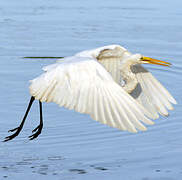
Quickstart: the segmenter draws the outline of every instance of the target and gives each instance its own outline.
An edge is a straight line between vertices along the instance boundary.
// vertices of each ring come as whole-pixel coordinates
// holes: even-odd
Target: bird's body
[[[69,109],[73,109],[78,112],[88,114],[95,120],[113,127],[123,130],[127,130],[131,132],[137,132],[137,130],[146,130],[146,127],[142,124],[154,124],[150,119],[154,119],[158,118],[160,114],[164,116],[168,116],[168,111],[173,109],[171,103],[176,104],[175,100],[171,95],[159,82],[153,75],[144,68],[141,64],[146,63],[168,66],[171,64],[143,56],[139,54],[132,54],[122,47],[118,45],[111,45],[91,50],[83,51],[72,56],[61,59],[57,63],[44,67],[44,73],[31,81],[30,88],[30,93],[33,98],[39,100],[39,102],[54,102]],[[6,140],[12,139],[9,135]]]

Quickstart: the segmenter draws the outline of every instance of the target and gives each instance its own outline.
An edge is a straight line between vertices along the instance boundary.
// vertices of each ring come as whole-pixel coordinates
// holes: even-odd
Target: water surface
[[[138,52],[148,56],[169,61],[174,65],[170,68],[151,66],[146,66],[167,88],[179,102],[168,118],[161,117],[154,126],[149,127],[147,132],[133,134],[116,130],[92,121],[88,116],[69,111],[52,103],[44,104],[44,128],[40,138],[30,142],[27,137],[31,134],[31,130],[37,126],[39,122],[38,102],[34,104],[29,115],[23,131],[15,140],[5,143],[0,142],[0,179],[9,179],[18,180],[23,178],[30,179],[63,179],[68,180],[73,179],[108,180],[113,179],[136,180],[178,180],[182,178],[182,139],[181,96],[182,88],[181,84],[182,68],[181,54],[182,50],[182,26],[181,22],[182,16],[181,10],[182,4],[179,0],[155,0],[148,2],[141,0],[135,1],[131,0],[125,1],[85,1],[79,0],[75,1],[57,0],[53,1],[45,0],[35,0],[23,1],[16,0],[12,1],[0,1],[0,80],[1,84],[0,93],[0,136],[1,140],[8,135],[7,131],[17,126],[21,120],[30,97],[28,91],[29,81],[41,73],[41,67],[52,63],[56,60],[23,59],[22,56],[68,56],[82,50],[110,44],[121,44],[132,52]]]

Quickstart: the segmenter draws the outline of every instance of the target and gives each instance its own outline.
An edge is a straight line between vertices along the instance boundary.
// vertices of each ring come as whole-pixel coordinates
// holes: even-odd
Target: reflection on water
[[[3,166],[0,167],[4,174],[7,174],[3,176],[8,178],[8,174],[15,173],[24,173],[24,171],[27,171],[35,174],[42,175],[52,175],[56,176],[63,175],[66,173],[67,175],[72,174],[85,174],[92,170],[92,171],[96,170],[101,171],[106,171],[110,169],[107,169],[107,168],[95,165],[89,165],[83,166],[82,163],[75,164],[74,168],[70,166],[70,167],[65,168],[64,165],[66,162],[65,158],[58,156],[51,156],[53,157],[48,157],[47,159],[31,157],[27,157],[22,159],[22,160],[17,162],[7,163],[7,165]]]
[[[151,57],[168,61],[174,65],[170,68],[151,66],[146,66],[164,85],[174,96],[178,103],[174,110],[168,118],[161,117],[154,126],[148,128],[147,132],[133,134],[116,130],[105,126],[93,121],[86,115],[80,114],[61,108],[54,104],[43,104],[44,118],[45,123],[43,131],[40,137],[32,142],[26,138],[31,134],[31,130],[36,127],[39,121],[38,103],[34,104],[29,115],[25,126],[20,136],[10,142],[0,144],[0,179],[11,179],[18,180],[24,178],[29,179],[33,178],[38,179],[101,179],[108,180],[112,179],[137,180],[179,180],[182,176],[181,160],[182,136],[181,129],[182,125],[181,116],[181,79],[182,71],[181,54],[182,44],[180,40],[182,36],[181,29],[181,2],[177,1],[155,0],[146,3],[144,0],[136,1],[131,0],[127,1],[79,1],[38,1],[32,0],[25,2],[15,0],[11,2],[5,1],[0,1],[0,57],[0,80],[1,84],[0,93],[0,139],[8,135],[8,130],[18,125],[23,115],[29,100],[28,81],[41,73],[41,68],[56,61],[49,59],[23,59],[22,56],[68,56],[82,50],[110,44],[121,44],[133,52],[138,52]]]

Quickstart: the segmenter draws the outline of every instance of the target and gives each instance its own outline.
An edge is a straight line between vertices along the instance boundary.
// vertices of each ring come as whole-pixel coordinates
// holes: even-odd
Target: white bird
[[[38,77],[30,81],[30,91],[31,97],[29,105],[20,126],[9,131],[11,132],[15,131],[15,133],[6,137],[4,141],[11,140],[19,134],[23,126],[34,99],[39,100],[40,112],[40,123],[38,127],[33,130],[34,134],[28,137],[32,140],[37,137],[41,133],[43,125],[42,110],[42,102],[54,102],[69,109],[73,109],[78,112],[89,114],[91,118],[102,123],[121,130],[126,130],[130,132],[137,132],[137,130],[146,131],[144,124],[153,124],[152,119],[158,119],[160,114],[164,116],[168,116],[168,110],[172,110],[173,108],[171,104],[176,104],[175,100],[172,96],[149,71],[144,68],[141,64],[154,64],[166,66],[170,66],[170,63],[146,57],[140,54],[132,54],[120,45],[110,45],[91,50],[83,51],[72,56],[63,58],[56,63],[42,68],[45,72]]]

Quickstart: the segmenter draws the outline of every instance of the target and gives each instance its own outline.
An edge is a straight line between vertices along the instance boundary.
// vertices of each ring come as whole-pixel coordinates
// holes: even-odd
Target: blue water
[[[44,129],[39,138],[30,142],[27,137],[31,134],[31,130],[37,126],[39,122],[38,102],[33,105],[22,133],[15,139],[6,143],[0,142],[0,179],[18,180],[23,178],[30,179],[45,179],[66,180],[77,179],[98,180],[102,179],[107,180],[115,179],[132,180],[182,180],[182,139],[181,96],[182,88],[181,84],[182,68],[182,22],[181,2],[177,0],[160,0],[146,1],[142,0],[114,1],[105,0],[97,1],[72,0],[68,1],[32,0],[27,1],[17,0],[10,1],[0,0],[0,80],[1,84],[0,93],[0,141],[8,134],[8,130],[17,126],[21,121],[30,97],[28,89],[29,81],[41,73],[41,67],[52,63],[56,60],[48,59],[23,59],[24,56],[68,56],[82,50],[110,44],[120,44],[134,53],[138,52],[142,54],[171,62],[173,66],[169,68],[154,66],[146,66],[175,97],[178,103],[168,118],[161,117],[154,126],[149,126],[147,132],[132,134],[107,127],[92,120],[86,115],[79,114],[59,107],[53,103],[43,104],[44,118]]]

